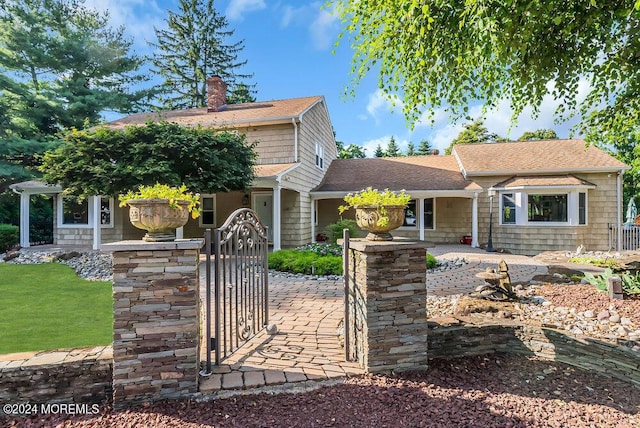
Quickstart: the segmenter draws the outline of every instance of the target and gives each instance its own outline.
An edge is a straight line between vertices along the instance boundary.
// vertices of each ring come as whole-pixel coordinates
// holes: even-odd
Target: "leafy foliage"
[[[343,159],[366,158],[366,151],[367,150],[356,144],[351,144],[345,147],[343,142],[337,140],[335,141],[339,159]],[[335,131],[334,134],[335,137]]]
[[[583,264],[587,264],[614,269],[619,268],[619,264],[615,259],[609,258],[601,259],[603,258],[585,257],[581,257],[577,256],[569,259],[569,263]]]
[[[518,141],[527,141],[540,140],[544,140],[559,139],[555,131],[551,129],[539,129],[534,131],[527,131],[522,134],[518,139]]]
[[[426,256],[426,265],[427,269],[431,269],[435,268],[438,264],[438,260],[432,255],[429,253],[427,253]]]
[[[595,286],[600,291],[608,291],[608,279],[616,276],[621,278],[623,293],[628,295],[635,294],[640,294],[640,271],[633,275],[627,272],[620,274],[614,273],[612,269],[608,268],[601,274],[596,276],[586,271],[584,277],[590,284]]]
[[[132,42],[124,37],[124,29],[109,28],[108,16],[86,8],[81,1],[37,0],[2,0],[0,7],[0,192],[4,192],[10,184],[39,176],[35,168],[39,165],[39,156],[58,143],[56,132],[71,127],[82,128],[99,123],[101,113],[106,110],[127,113],[146,107],[151,91],[130,89],[148,80],[148,76],[137,72],[145,60],[130,52]]]
[[[69,194],[81,196],[119,194],[142,185],[152,185],[160,182],[173,186],[180,186],[185,183],[187,190],[210,193],[247,189],[254,177],[253,165],[256,157],[253,144],[246,143],[244,135],[232,132],[220,132],[203,128],[188,128],[166,122],[150,123],[143,125],[127,127],[123,130],[101,127],[84,131],[73,130],[64,134],[62,146],[45,154],[41,169],[47,182],[60,184]]]
[[[310,243],[297,248],[295,248],[299,251],[308,251],[314,253],[314,254],[323,256],[327,255],[342,256],[342,246],[335,244],[314,243]]]
[[[638,129],[640,117],[640,72],[638,52],[640,41],[640,1],[581,1],[567,2],[563,0],[532,1],[528,0],[498,1],[380,1],[337,0],[328,2],[339,14],[344,26],[341,38],[347,39],[353,51],[351,92],[372,69],[379,70],[378,85],[388,97],[399,95],[407,121],[414,124],[425,108],[432,121],[438,108],[444,108],[456,119],[467,116],[470,104],[479,100],[488,108],[504,100],[509,100],[515,119],[529,105],[537,115],[545,96],[550,95],[561,102],[555,116],[561,120],[579,112],[582,117],[581,129],[590,129],[589,139],[626,136]],[[585,101],[579,99],[580,90],[587,86]]]
[[[342,274],[342,257],[333,255],[318,255],[311,251],[291,250],[278,250],[269,254],[268,264],[270,269],[287,272],[322,275],[338,275]]]
[[[131,190],[119,197],[119,206],[122,207],[126,206],[129,200],[140,199],[167,199],[170,208],[178,209],[178,201],[188,201],[187,210],[191,213],[194,219],[199,217],[200,213],[200,198],[199,194],[194,194],[188,191],[184,184],[179,187],[174,187],[158,183],[151,186],[140,186],[136,192]]]
[[[231,92],[230,101],[235,103],[252,101],[251,86],[237,80],[253,77],[248,74],[243,74],[238,71],[246,65],[246,61],[239,61],[238,56],[244,47],[244,40],[229,44],[225,41],[233,36],[235,30],[229,30],[226,17],[216,11],[213,0],[179,0],[178,12],[169,11],[167,20],[167,29],[154,29],[158,42],[150,44],[156,49],[152,60],[156,73],[164,79],[161,86],[163,107],[171,109],[181,109],[207,106],[207,90],[206,79],[217,74],[227,83]]]
[[[354,238],[360,236],[360,232],[355,221],[350,219],[341,219],[336,222],[328,225],[325,229],[327,233],[328,241],[334,245],[337,241],[337,240],[343,238],[343,229],[349,229],[349,236]]]
[[[411,199],[410,195],[406,194],[404,190],[399,193],[393,192],[388,189],[382,191],[369,187],[354,194],[350,193],[343,198],[346,204],[339,207],[339,213],[341,214],[352,207],[356,208],[364,206],[371,206],[376,207],[380,215],[377,222],[377,226],[387,226],[389,219],[385,206],[406,206]]]
[[[460,133],[445,150],[445,154],[450,155],[455,144],[475,144],[493,141],[502,140],[502,138],[497,136],[497,134],[489,133],[482,119],[477,119],[472,122],[464,125],[464,129]]]
[[[19,228],[14,225],[4,224],[0,224],[0,253],[3,253],[15,246],[19,241]]]

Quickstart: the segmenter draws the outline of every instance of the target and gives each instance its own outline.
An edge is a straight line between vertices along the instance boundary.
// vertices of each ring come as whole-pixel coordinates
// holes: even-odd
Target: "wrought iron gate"
[[[205,232],[206,258],[206,319],[205,323],[207,352],[206,373],[211,373],[211,353],[215,355],[216,366],[266,326],[268,321],[268,266],[267,262],[268,246],[267,230],[254,211],[243,207],[232,213],[221,227],[214,230],[212,243],[210,228]]]

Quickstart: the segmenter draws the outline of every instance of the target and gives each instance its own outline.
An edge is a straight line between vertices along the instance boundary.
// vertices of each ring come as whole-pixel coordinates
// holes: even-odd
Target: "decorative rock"
[[[277,334],[278,330],[277,325],[273,324],[269,324],[266,328],[267,333],[271,335],[273,335]]]
[[[603,310],[598,313],[597,318],[598,321],[603,321],[609,319],[610,315],[609,311]]]
[[[619,323],[621,321],[621,317],[617,314],[614,314],[609,317],[609,322],[614,323]]]
[[[593,310],[588,310],[584,312],[584,317],[590,319],[594,318],[595,316],[595,314]]]
[[[623,317],[620,319],[620,323],[625,326],[628,326],[632,324],[631,318]]]

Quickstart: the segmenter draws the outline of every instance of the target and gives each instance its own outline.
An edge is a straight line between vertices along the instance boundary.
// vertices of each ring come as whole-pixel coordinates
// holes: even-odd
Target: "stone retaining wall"
[[[445,359],[494,353],[507,353],[541,357],[546,359],[560,362],[629,382],[640,388],[640,355],[627,347],[587,337],[577,337],[567,332],[541,326],[511,323],[491,324],[478,317],[467,317],[459,319],[447,318],[429,320],[428,351],[430,359]]]
[[[109,400],[112,392],[112,354],[110,346],[40,352],[27,352],[0,356],[0,403],[8,404],[27,403],[35,404],[56,402],[77,404],[88,403],[103,403]]]

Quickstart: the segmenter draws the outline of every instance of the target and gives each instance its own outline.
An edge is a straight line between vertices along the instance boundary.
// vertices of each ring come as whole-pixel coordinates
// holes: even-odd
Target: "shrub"
[[[436,267],[438,263],[437,259],[432,255],[428,253],[426,255],[426,265],[427,269],[432,269]]]
[[[569,263],[584,264],[588,264],[605,268],[610,268],[615,269],[619,268],[619,265],[615,259],[607,258],[604,259],[591,257],[573,257],[569,259]]]
[[[19,227],[14,225],[4,224],[0,224],[0,253],[4,253],[19,243]]]
[[[268,264],[269,268],[279,271],[307,274],[328,275],[342,275],[342,257],[337,255],[325,255],[317,254],[312,251],[305,251],[296,249],[294,250],[281,250],[273,252],[269,255]]]
[[[350,237],[354,238],[360,236],[360,231],[357,226],[355,220],[347,219],[340,219],[335,223],[329,224],[325,229],[327,234],[328,240],[331,244],[335,244],[337,240],[343,238],[343,229],[349,229]]]
[[[311,243],[297,248],[296,250],[303,251],[308,251],[321,256],[331,255],[338,256],[342,256],[342,246],[335,244]]]
[[[600,275],[596,276],[586,271],[584,277],[590,284],[595,286],[600,291],[608,291],[608,278],[615,276],[621,277],[622,287],[623,293],[628,295],[635,294],[640,294],[640,272],[633,275],[627,272],[619,274],[614,274],[613,269],[608,268]]]

